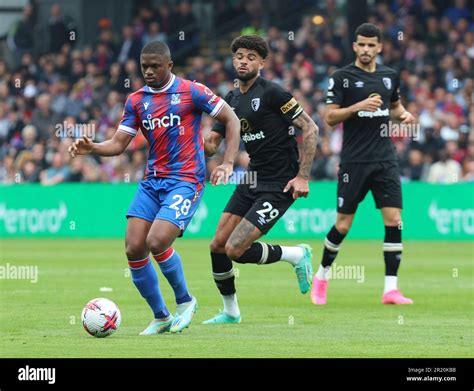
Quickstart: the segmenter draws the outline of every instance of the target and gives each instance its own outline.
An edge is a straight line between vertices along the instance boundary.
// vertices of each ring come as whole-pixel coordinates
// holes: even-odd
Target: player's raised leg
[[[323,254],[321,263],[314,277],[311,292],[311,301],[317,305],[324,305],[327,301],[327,294],[329,274],[331,266],[337,255],[341,244],[350,229],[354,218],[354,214],[337,213],[336,223],[335,224],[328,233],[325,239]]]
[[[235,286],[235,280],[232,260],[227,255],[225,251],[225,245],[232,232],[241,221],[242,217],[228,212],[224,212],[220,219],[214,236],[210,244],[210,252],[212,264],[212,271],[214,280],[223,300],[223,310],[213,318],[203,322],[203,324],[213,324],[240,323],[241,319]]]
[[[312,268],[311,263],[312,251],[310,246],[303,244],[296,246],[287,246],[273,245],[256,241],[272,227],[275,221],[263,227],[263,231],[255,226],[255,224],[246,218],[254,219],[253,207],[232,233],[226,244],[226,254],[233,260],[238,263],[250,263],[262,265],[283,261],[291,264],[297,276],[299,286],[301,293],[306,293],[310,287],[312,275]],[[257,208],[260,201],[256,203]]]
[[[157,274],[148,256],[149,250],[146,243],[146,239],[152,223],[146,220],[136,217],[129,217],[128,220],[126,234],[126,252],[133,282],[141,294],[146,300],[152,310],[154,315],[154,319],[140,335],[148,335],[161,333],[168,330],[171,324],[172,318],[163,300],[159,287]]]
[[[295,246],[287,246],[273,245],[254,241],[268,233],[277,222],[285,213],[295,200],[290,192],[260,192],[255,195],[247,188],[246,193],[253,197],[251,206],[244,218],[235,229],[226,244],[226,252],[229,257],[236,262],[241,263],[269,264],[280,261],[289,263],[295,272],[301,294],[307,293],[311,287],[312,271],[312,248],[306,244],[302,244]]]
[[[381,209],[385,227],[385,235],[383,248],[385,267],[385,273],[384,292],[381,300],[382,304],[413,304],[413,300],[404,297],[398,288],[398,279],[397,275],[400,264],[403,249],[401,233],[402,229],[401,211],[399,208],[389,207],[385,207]]]

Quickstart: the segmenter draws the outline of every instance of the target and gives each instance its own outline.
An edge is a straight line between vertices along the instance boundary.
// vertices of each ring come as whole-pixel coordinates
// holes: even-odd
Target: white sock
[[[319,280],[328,280],[329,276],[330,268],[330,266],[326,267],[326,268],[321,265],[323,264],[320,264],[317,272],[316,275]]]
[[[294,266],[299,262],[304,255],[303,249],[300,247],[294,246],[290,247],[286,246],[280,246],[281,250],[282,250],[281,261],[284,261],[289,263]]]
[[[225,313],[230,316],[235,318],[240,316],[240,311],[237,300],[237,296],[234,292],[234,294],[228,295],[223,295],[224,313]]]
[[[398,289],[397,288],[397,276],[385,276],[384,293],[386,293],[392,290]]]

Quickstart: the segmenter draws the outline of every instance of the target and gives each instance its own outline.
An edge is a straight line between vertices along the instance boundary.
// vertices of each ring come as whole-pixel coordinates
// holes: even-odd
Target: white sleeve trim
[[[301,114],[303,110],[302,107],[299,107],[295,113],[292,117],[292,119],[294,119]]]
[[[137,134],[137,130],[133,128],[123,125],[119,125],[118,130],[124,132],[133,136],[135,136]]]
[[[225,102],[224,99],[220,98],[220,100],[210,114],[210,116],[215,117],[218,115],[224,105]]]

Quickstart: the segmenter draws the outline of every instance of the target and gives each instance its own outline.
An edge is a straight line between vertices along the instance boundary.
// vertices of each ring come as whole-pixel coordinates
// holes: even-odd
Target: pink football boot
[[[326,304],[327,298],[327,294],[328,280],[319,280],[315,274],[313,281],[311,292],[310,294],[312,303],[316,305],[322,305]]]
[[[401,292],[397,289],[395,289],[390,291],[383,294],[381,302],[383,304],[413,304],[413,300],[410,299],[403,296]]]

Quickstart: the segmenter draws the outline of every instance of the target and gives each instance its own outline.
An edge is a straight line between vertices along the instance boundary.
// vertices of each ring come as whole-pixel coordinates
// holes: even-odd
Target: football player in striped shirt
[[[75,141],[69,150],[72,156],[94,153],[100,156],[116,156],[122,153],[140,129],[150,145],[144,178],[127,213],[126,252],[133,282],[153,311],[154,319],[141,335],[159,334],[166,331],[179,332],[188,327],[197,308],[197,300],[188,290],[179,254],[172,247],[174,240],[182,235],[201,201],[204,189],[206,171],[201,123],[202,112],[206,112],[225,126],[226,148],[222,165],[215,168],[211,174],[211,183],[226,182],[231,174],[240,139],[240,121],[224,100],[217,96],[204,85],[177,77],[172,72],[173,64],[168,46],[156,40],[146,45],[141,51],[141,67],[146,86],[128,96],[126,101],[122,119],[113,138],[97,144],[86,137]],[[174,316],[168,311],[160,291],[157,274],[150,259],[150,252],[175,293],[177,308]]]

